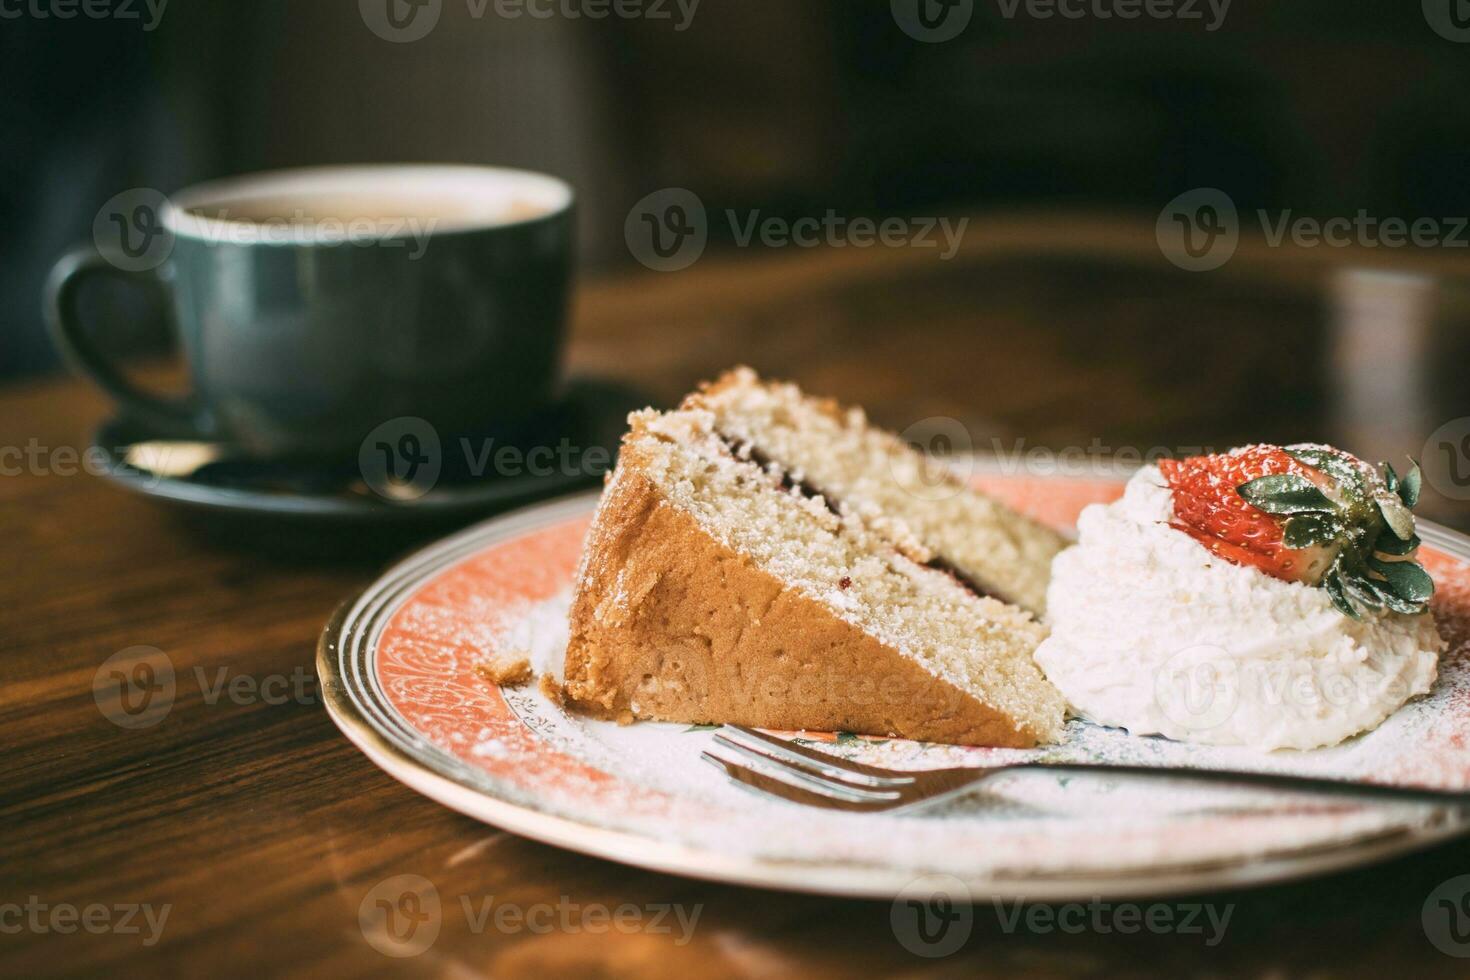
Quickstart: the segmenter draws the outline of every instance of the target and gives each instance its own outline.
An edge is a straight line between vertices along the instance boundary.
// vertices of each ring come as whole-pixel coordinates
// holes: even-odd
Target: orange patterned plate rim
[[[589,493],[536,505],[470,527],[403,560],[335,613],[319,640],[318,670],[328,713],[344,734],[380,768],[418,792],[461,813],[535,840],[643,868],[722,882],[835,895],[893,897],[927,874],[945,873],[977,899],[1117,899],[1214,890],[1283,881],[1354,867],[1432,845],[1470,830],[1470,811],[1430,807],[1385,813],[1354,805],[1345,812],[1264,803],[1259,811],[1221,817],[1185,810],[1145,827],[1088,823],[1095,802],[1080,789],[1082,810],[1065,822],[1020,800],[1016,813],[982,821],[892,817],[874,836],[889,838],[896,827],[932,848],[987,847],[1027,857],[938,868],[922,848],[862,846],[860,817],[844,815],[821,848],[806,854],[802,845],[825,815],[779,802],[742,805],[666,783],[642,784],[621,762],[652,751],[651,767],[670,768],[666,759],[696,757],[706,735],[681,726],[625,726],[639,731],[596,730],[557,711],[535,693],[497,689],[473,673],[475,655],[556,616],[556,597],[566,593],[597,494]],[[985,465],[976,482],[1043,519],[1067,526],[1083,504],[1115,497],[1123,484],[1117,477],[1028,476],[1002,472]],[[1470,585],[1470,538],[1423,521],[1421,536],[1439,564]],[[1470,698],[1457,695],[1452,766],[1470,783],[1458,732],[1470,732]],[[785,845],[731,846],[766,836],[768,827],[793,821],[806,827]],[[856,752],[921,751],[911,743],[867,739]],[[1470,623],[1470,587],[1454,594]],[[1275,821],[1293,829],[1265,832]]]

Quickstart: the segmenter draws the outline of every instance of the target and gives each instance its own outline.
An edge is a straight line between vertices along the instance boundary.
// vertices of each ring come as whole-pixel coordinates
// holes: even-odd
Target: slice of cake
[[[1027,596],[1045,587],[1048,531],[959,486],[945,513],[982,516],[965,532],[924,514],[936,502],[903,496],[902,474],[924,462],[894,438],[868,429],[859,415],[804,398],[793,387],[761,385],[750,372],[737,372],[689,399],[678,412],[637,412],[588,536],[572,609],[564,691],[569,705],[601,717],[750,725],[785,730],[848,731],[964,744],[1027,746],[1059,737],[1065,704],[1031,659],[1045,631],[1029,612],[994,596]],[[987,539],[1014,558],[1008,566],[982,554]]]

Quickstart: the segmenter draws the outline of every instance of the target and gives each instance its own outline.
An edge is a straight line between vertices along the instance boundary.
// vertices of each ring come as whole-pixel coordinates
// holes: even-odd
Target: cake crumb
[[[551,673],[544,673],[539,677],[538,690],[555,705],[559,707],[565,706],[566,700],[566,690]]]
[[[476,664],[475,669],[478,674],[491,683],[502,686],[511,687],[521,686],[530,681],[533,676],[529,652],[522,650],[497,651],[493,656]]]

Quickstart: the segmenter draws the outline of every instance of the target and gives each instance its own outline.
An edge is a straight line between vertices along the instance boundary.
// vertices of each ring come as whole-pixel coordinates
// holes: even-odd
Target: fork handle
[[[1359,797],[1369,797],[1436,804],[1455,803],[1470,805],[1470,791],[1436,789],[1358,782],[1348,780],[1275,773],[1181,767],[1163,767],[1119,764],[1075,762],[1025,762],[1003,768],[1012,769],[1036,769],[1110,773],[1151,777],[1185,778],[1206,782],[1227,783]]]

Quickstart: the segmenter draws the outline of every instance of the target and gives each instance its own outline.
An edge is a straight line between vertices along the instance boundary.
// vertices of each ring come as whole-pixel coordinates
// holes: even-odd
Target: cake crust
[[[782,730],[846,731],[959,744],[1029,747],[1045,736],[941,678],[713,537],[641,472],[637,444],[625,443],[618,469],[606,489],[587,542],[571,615],[564,690],[571,706],[596,716],[624,721],[651,719],[699,724],[732,723]]]

